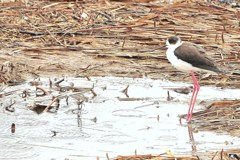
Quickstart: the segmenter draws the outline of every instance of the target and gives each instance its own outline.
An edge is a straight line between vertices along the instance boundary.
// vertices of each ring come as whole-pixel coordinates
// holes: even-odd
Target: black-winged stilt
[[[187,42],[182,42],[180,38],[176,36],[171,36],[173,37],[168,38],[166,42],[166,45],[167,49],[166,54],[167,58],[172,65],[177,69],[181,71],[191,73],[192,78],[193,82],[193,91],[187,116],[187,122],[191,121],[192,115],[192,114],[196,100],[200,87],[196,78],[194,72],[201,71],[207,72],[215,74],[221,72],[215,65],[204,53],[204,49],[197,45],[193,43]]]

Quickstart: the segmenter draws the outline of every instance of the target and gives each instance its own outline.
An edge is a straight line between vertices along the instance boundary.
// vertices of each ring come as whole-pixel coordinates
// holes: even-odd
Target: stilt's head
[[[174,48],[174,49],[178,47],[182,44],[182,42],[180,38],[176,36],[171,36],[173,37],[169,37],[166,41],[166,44],[167,48]]]

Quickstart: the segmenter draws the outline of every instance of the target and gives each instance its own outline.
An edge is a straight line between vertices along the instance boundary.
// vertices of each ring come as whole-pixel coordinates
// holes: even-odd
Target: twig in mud
[[[106,156],[107,160],[110,160],[108,153],[106,153]]]
[[[126,40],[125,36],[123,40],[122,49],[123,49],[125,45],[125,38]]]
[[[91,81],[90,77],[86,76],[87,80],[90,81]]]
[[[93,90],[93,88],[90,90],[93,95],[93,98],[97,96],[96,92]]]
[[[120,91],[125,94],[127,98],[129,98],[128,91],[129,85],[127,85],[127,86],[124,90]]]
[[[118,97],[118,100],[121,101],[141,101],[154,99],[152,97],[140,98],[122,98]]]
[[[47,33],[42,32],[38,32],[30,31],[19,30],[19,33],[26,34],[30,34],[28,35],[35,36],[46,35]]]
[[[60,106],[60,99],[58,98],[55,103],[56,103],[54,107],[56,108],[55,111],[51,111],[51,113],[53,113],[57,112]]]
[[[57,97],[53,97],[53,99],[42,112],[42,113],[47,112],[53,103],[59,100],[59,98]]]
[[[224,60],[223,53],[223,49],[221,49],[220,52],[221,59]]]
[[[78,108],[77,117],[78,123],[78,127],[82,127],[82,123],[81,116],[83,104],[84,100],[78,100],[77,103]]]
[[[57,37],[48,30],[47,31],[52,38],[53,39],[60,45],[63,46],[67,46],[65,45],[57,38],[55,38]]]
[[[111,21],[112,18],[110,14],[109,16],[106,12],[104,13],[97,11],[95,11],[97,14],[95,18],[96,20],[99,15],[100,15],[106,18]]]
[[[225,43],[224,37],[224,33],[223,31],[221,35],[222,43]]]
[[[68,107],[69,105],[69,96],[66,97],[66,103]]]
[[[240,160],[240,157],[236,154],[230,154],[227,156],[233,159]]]
[[[0,98],[5,97],[3,96],[8,96],[13,94],[17,92],[15,91],[19,91],[19,89],[16,90],[7,92],[0,94]]]
[[[64,81],[64,78],[63,78],[59,80],[54,83],[56,86],[60,86],[58,85]]]
[[[218,150],[217,153],[216,151],[214,155],[211,159],[211,160],[215,160],[214,159],[218,153]]]
[[[16,127],[15,123],[12,123],[11,126],[11,133],[15,133],[16,129]]]
[[[50,95],[50,93],[48,91],[41,87],[37,86],[36,87],[36,97],[48,95]],[[38,90],[42,91],[44,93],[40,94],[38,93]]]
[[[52,81],[49,77],[49,88],[52,88]]]
[[[56,136],[58,132],[56,131],[50,131],[54,134],[50,137],[55,137]]]
[[[223,160],[223,148],[221,151],[220,157],[221,155],[220,160]]]
[[[97,117],[95,117],[89,120],[93,121],[92,122],[96,123],[97,121]]]
[[[16,101],[13,101],[13,103],[11,98],[11,102],[10,105],[6,106],[5,109],[7,111],[11,112],[15,112],[15,108],[11,106],[14,106],[12,105],[16,104]]]
[[[154,102],[149,104],[138,106],[133,109],[136,109],[146,107],[158,104],[160,103],[157,101]]]
[[[87,67],[87,70],[86,68],[82,69],[83,70],[76,74],[77,77],[81,72],[91,71],[89,70],[95,70],[96,71],[97,70],[107,72],[103,69],[99,69],[99,68],[103,68],[104,66],[108,66],[114,63],[113,61],[103,64],[101,64],[93,66],[91,65],[89,65],[93,67],[89,68],[91,67]]]
[[[156,21],[154,21],[154,28],[155,34],[157,32],[156,25]]]
[[[192,87],[186,87],[176,88],[172,89],[177,93],[186,94],[188,94],[192,91],[193,87],[191,86]]]
[[[182,117],[179,117],[179,124],[182,125]]]
[[[80,30],[76,32],[66,32],[62,31],[56,32],[51,32],[47,30],[45,31],[47,32],[37,32],[31,31],[19,30],[20,33],[25,34],[29,34],[33,36],[48,35],[49,35],[54,39],[60,44],[64,46],[60,41],[53,36],[54,35],[84,35],[83,31],[84,32],[89,32],[89,35],[91,35],[91,33],[95,31],[104,30],[124,28],[130,28],[139,27],[147,25],[148,24],[139,24],[135,25],[128,25],[112,26],[106,26],[97,28],[85,29]]]
[[[30,96],[30,94],[28,90],[27,89],[25,90],[20,94],[21,98],[27,98],[25,97]]]
[[[36,86],[42,85],[42,82],[38,81],[33,81],[29,82],[31,84],[29,85]]]
[[[41,114],[45,112],[56,113],[58,110],[60,105],[60,101],[59,97],[54,97],[53,95],[53,98],[51,102],[47,105],[43,104],[37,104],[35,103],[31,106],[29,106],[30,109],[34,111],[38,114]],[[51,110],[50,112],[50,109],[54,108],[55,106],[55,110],[53,111]],[[53,107],[52,104],[55,103],[55,104]]]
[[[88,67],[82,68],[78,68],[83,71],[83,72],[88,70],[88,68],[92,65],[90,64],[88,65],[86,66]]]
[[[1,72],[0,73],[1,77],[0,78],[0,83],[8,84],[7,83],[7,79],[1,75],[5,74]]]
[[[218,37],[218,33],[216,33],[215,38],[215,43],[217,41]]]
[[[173,100],[173,97],[170,96],[170,92],[168,90],[167,92],[167,101],[169,101]]]

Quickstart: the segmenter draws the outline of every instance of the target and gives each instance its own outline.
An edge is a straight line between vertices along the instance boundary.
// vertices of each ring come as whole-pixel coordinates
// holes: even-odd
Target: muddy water
[[[4,92],[18,90],[13,94],[0,98],[1,102],[0,119],[0,159],[62,159],[66,158],[73,159],[96,159],[97,155],[100,159],[106,159],[106,152],[110,157],[133,154],[136,150],[138,154],[160,154],[169,150],[174,154],[192,154],[192,152],[203,152],[207,150],[213,150],[235,148],[240,146],[239,138],[205,132],[192,133],[192,139],[189,135],[189,128],[184,120],[180,126],[178,115],[187,113],[189,100],[191,95],[176,93],[171,89],[192,86],[189,84],[147,79],[139,79],[104,77],[99,77],[88,80],[84,78],[67,78],[59,85],[64,86],[74,85],[76,87],[91,88],[94,84],[94,92],[98,95],[94,97],[91,93],[87,92],[84,95],[89,98],[83,103],[81,114],[76,114],[79,112],[76,101],[76,96],[70,96],[67,104],[66,97],[72,94],[70,91],[62,93],[53,89],[49,89],[49,84],[48,79],[40,79],[42,88],[49,90],[51,94],[57,96],[61,95],[60,106],[57,112],[51,113],[47,112],[39,115],[28,108],[34,101],[48,104],[51,100],[51,96],[40,97],[36,97],[36,87],[27,83],[23,85],[5,88]],[[217,99],[237,99],[239,90],[233,89],[223,89],[203,86],[199,92],[198,102],[205,101],[211,101]],[[4,108],[13,102],[16,102],[13,106],[14,112],[8,111]],[[20,96],[23,90],[27,90],[29,94],[27,98],[21,98]],[[198,103],[196,107],[195,111],[204,109],[204,106]],[[167,91],[169,91],[172,100],[167,102]],[[11,125],[15,123],[15,133],[11,133]],[[122,92],[128,86],[127,95]]]

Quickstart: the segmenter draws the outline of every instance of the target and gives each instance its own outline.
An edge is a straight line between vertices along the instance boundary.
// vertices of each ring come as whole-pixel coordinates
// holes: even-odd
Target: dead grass
[[[197,43],[204,46],[208,53],[218,64],[223,69],[238,72],[239,68],[239,47],[240,41],[239,32],[239,12],[235,9],[228,7],[223,7],[207,3],[191,2],[191,3],[180,1],[173,4],[161,3],[158,1],[154,1],[147,3],[129,2],[97,1],[81,1],[77,2],[73,1],[56,1],[52,2],[46,1],[29,1],[26,5],[18,2],[2,5],[0,13],[1,30],[0,57],[0,62],[3,63],[8,61],[12,63],[22,79],[36,78],[40,76],[69,75],[78,77],[99,76],[117,76],[136,77],[167,78],[173,80],[189,80],[188,76],[175,70],[167,61],[165,55],[165,49],[158,47],[164,43],[165,39],[171,35],[178,34],[183,40]],[[239,86],[239,76],[234,75],[215,77],[204,76],[205,80],[201,81],[205,84],[211,84],[226,85],[231,85],[235,84]]]

